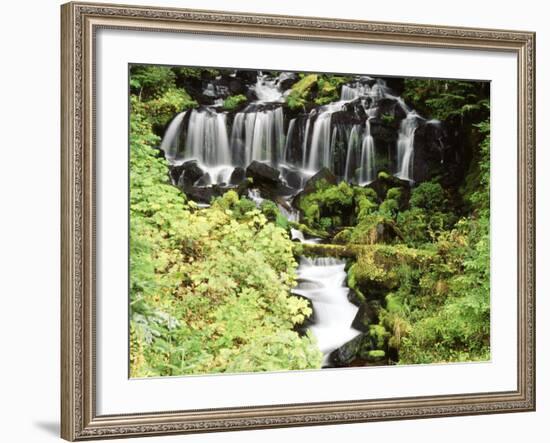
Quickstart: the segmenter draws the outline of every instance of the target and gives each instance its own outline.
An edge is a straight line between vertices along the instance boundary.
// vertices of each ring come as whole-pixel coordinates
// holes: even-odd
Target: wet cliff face
[[[170,162],[175,166],[194,159],[206,177],[196,180],[192,185],[227,185],[234,168],[246,168],[254,161],[263,162],[280,171],[282,180],[291,188],[300,189],[308,178],[324,167],[330,169],[338,179],[362,185],[370,184],[382,170],[412,184],[446,176],[449,183],[458,182],[464,173],[465,154],[455,130],[445,122],[427,119],[411,108],[399,95],[404,89],[403,79],[348,76],[299,75],[294,73],[264,73],[256,71],[229,71],[215,75],[205,70],[200,76],[191,77],[179,76],[178,81],[200,105],[175,116],[165,130],[161,148]]]

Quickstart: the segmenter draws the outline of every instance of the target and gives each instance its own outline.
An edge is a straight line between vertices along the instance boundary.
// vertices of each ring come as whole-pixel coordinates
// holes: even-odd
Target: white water
[[[349,290],[345,285],[346,273],[344,269],[345,261],[333,258],[316,258],[312,259],[301,257],[298,272],[298,287],[293,292],[309,299],[312,303],[315,323],[309,329],[316,338],[320,350],[324,357],[323,365],[327,364],[330,353],[361,333],[357,330],[352,328],[351,324],[357,313],[358,308],[347,300]]]
[[[205,165],[210,166],[228,165],[231,164],[231,157],[226,127],[226,117],[225,113],[218,113],[207,108],[204,110],[192,110],[189,120],[186,142],[186,147],[189,153],[188,157],[194,159],[198,160]]]
[[[174,117],[166,130],[165,134],[161,143],[160,147],[165,153],[166,157],[170,160],[175,160],[180,150],[179,138],[181,131],[181,124],[187,112],[181,112]]]
[[[376,148],[369,120],[377,115],[378,103],[383,98],[395,100],[407,116],[401,123],[398,135],[395,176],[406,180],[413,181],[414,136],[419,116],[407,107],[401,98],[392,95],[383,80],[357,76],[354,82],[342,86],[339,100],[320,106],[316,106],[306,117],[294,118],[287,122],[283,105],[287,91],[283,91],[280,86],[290,73],[281,73],[277,78],[259,73],[255,83],[248,88],[257,95],[257,100],[232,116],[218,105],[208,106],[178,114],[167,127],[161,146],[170,162],[176,164],[193,159],[199,161],[199,166],[208,172],[210,184],[227,182],[235,166],[247,167],[254,160],[268,163],[279,169],[294,170],[300,177],[302,183],[324,166],[331,169],[338,177],[364,185],[374,181],[376,174]],[[346,110],[349,105],[349,112],[365,113],[364,123],[341,123],[342,119],[335,120],[334,114]],[[204,92],[216,98],[224,87],[208,84]],[[343,146],[346,152],[337,151]],[[222,99],[218,98],[216,102],[221,103]],[[184,130],[185,140],[181,137]]]
[[[401,123],[398,135],[397,148],[397,156],[398,160],[396,176],[401,179],[411,181],[413,181],[413,170],[414,148],[414,134],[418,125],[418,115],[412,110]]]
[[[261,73],[257,77],[257,81],[253,88],[254,91],[260,102],[283,102],[284,100],[283,92],[279,89],[278,84],[278,78],[271,78]]]
[[[365,134],[363,140],[361,154],[361,160],[360,162],[362,166],[360,174],[359,182],[361,185],[365,185],[371,182],[375,179],[376,170],[375,167],[375,153],[374,140],[371,134],[370,127],[370,119],[367,119],[365,126]]]
[[[284,116],[282,107],[269,110],[248,111],[248,108],[243,111],[236,114],[231,133],[231,151],[235,154],[242,153],[242,165],[247,167],[253,160],[262,161],[272,161],[274,156],[277,159],[282,159],[285,144],[284,123]]]

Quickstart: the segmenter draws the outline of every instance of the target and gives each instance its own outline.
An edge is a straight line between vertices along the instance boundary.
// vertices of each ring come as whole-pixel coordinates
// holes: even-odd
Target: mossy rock
[[[366,359],[370,362],[378,362],[382,361],[386,358],[386,354],[384,350],[373,350],[369,351],[366,357]]]
[[[410,188],[410,184],[408,181],[402,180],[392,175],[385,171],[379,171],[377,178],[367,186],[375,191],[379,201],[381,202],[385,200],[387,196],[388,191],[393,188],[401,188],[405,194],[404,195],[408,197]]]
[[[353,328],[363,332],[368,332],[371,325],[378,323],[379,319],[379,312],[381,308],[380,302],[376,300],[372,300],[363,302],[359,305],[359,309],[352,323]],[[350,297],[348,293],[348,299]]]
[[[345,244],[349,243],[352,235],[353,229],[351,228],[344,228],[333,237],[333,243],[338,244]]]

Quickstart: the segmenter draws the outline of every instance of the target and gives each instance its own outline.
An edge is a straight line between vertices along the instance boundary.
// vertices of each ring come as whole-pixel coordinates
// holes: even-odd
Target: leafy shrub
[[[285,230],[268,221],[252,202],[231,191],[215,201],[210,208],[199,209],[168,181],[168,166],[153,148],[160,140],[152,131],[152,124],[143,106],[136,105],[132,110],[130,121],[130,326],[131,376],[139,377],[222,372],[236,370],[284,370],[292,368],[319,368],[322,357],[314,340],[308,336],[300,337],[293,329],[311,315],[311,309],[305,300],[292,296],[289,291],[295,283],[296,263],[293,254],[293,245]],[[141,103],[137,97],[132,97],[132,104]]]
[[[131,65],[130,70],[130,84],[131,92],[136,95],[141,99],[145,100],[161,96],[166,91],[175,87],[175,82],[176,76],[170,68],[162,66],[146,65]]]
[[[240,95],[236,95],[227,97],[224,101],[223,104],[224,109],[228,111],[231,111],[236,109],[246,102],[247,100],[246,96],[245,96],[241,94]]]

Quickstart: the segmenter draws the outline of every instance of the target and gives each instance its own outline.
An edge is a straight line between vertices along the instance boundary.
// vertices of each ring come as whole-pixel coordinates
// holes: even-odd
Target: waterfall
[[[240,158],[242,158],[242,166],[247,166],[252,160],[273,162],[276,164],[283,158],[285,145],[284,122],[284,116],[282,107],[270,110],[254,110],[246,109],[235,116],[231,133],[231,150],[234,154],[234,157],[241,153]]]
[[[309,134],[311,123],[311,113],[306,122],[305,131],[304,137],[302,145],[302,166],[305,170],[306,166],[307,156],[308,150],[307,148],[308,144]]]
[[[360,331],[353,329],[351,325],[359,309],[347,300],[349,289],[345,285],[346,276],[345,261],[331,257],[309,259],[301,256],[298,272],[298,287],[291,292],[307,298],[312,302],[314,314],[314,324],[308,328],[316,338],[318,346],[324,357],[323,365],[327,366],[330,353],[360,334]]]
[[[206,110],[192,110],[189,120],[186,142],[186,148],[187,152],[186,157],[196,159],[207,166],[231,165],[231,159],[226,124],[226,113],[218,113],[207,108]]]
[[[257,78],[256,84],[254,85],[253,90],[258,98],[258,102],[280,102],[284,101],[284,97],[282,92],[278,87],[278,78],[272,79],[265,75],[260,72]]]
[[[367,119],[365,125],[366,129],[362,144],[361,155],[361,165],[359,183],[363,185],[370,183],[375,179],[376,170],[375,161],[375,153],[374,140],[371,134],[370,127],[370,119]]]
[[[315,121],[313,127],[310,152],[307,168],[311,170],[319,169],[322,167],[331,167],[330,161],[331,159],[331,110],[327,110],[319,115]]]
[[[288,152],[289,152],[294,135],[294,130],[296,122],[296,118],[292,118],[289,124],[289,125],[285,143],[284,148],[283,154],[281,158],[282,161],[286,163],[288,160]]]
[[[357,84],[355,85],[343,85],[341,93],[341,100],[345,101],[349,101],[353,100],[362,96],[368,95],[372,89],[367,85]]]
[[[354,125],[351,130],[349,137],[348,136],[347,153],[345,167],[344,178],[349,181],[353,181],[355,177],[354,160],[359,144],[359,125]]]
[[[176,160],[181,152],[179,138],[180,138],[182,122],[187,112],[181,112],[174,117],[167,128],[164,136],[161,143],[160,147],[164,152],[167,158],[171,160]]]
[[[286,85],[292,73],[281,73],[277,78],[259,72],[254,80],[246,87],[257,99],[235,113],[223,111],[220,104],[229,92],[227,86],[221,85],[221,78],[204,85],[203,92],[211,97],[215,104],[177,114],[167,127],[160,146],[170,163],[180,163],[184,160],[195,159],[208,174],[200,183],[227,183],[233,169],[238,166],[246,168],[253,160],[267,163],[282,171],[285,178],[289,177],[290,186],[296,189],[321,168],[327,167],[339,178],[365,185],[373,181],[377,173],[375,140],[371,131],[371,124],[378,129],[382,115],[395,109],[399,112],[392,116],[406,115],[398,130],[396,151],[392,146],[380,145],[379,149],[386,149],[388,159],[383,162],[397,164],[395,175],[403,180],[413,181],[414,136],[420,117],[406,105],[402,98],[394,96],[383,80],[358,75],[349,83],[342,85],[339,97],[331,103],[315,106],[306,114],[293,112],[290,119],[288,109],[283,104],[288,91],[282,90],[282,85]]]
[[[399,178],[404,180],[413,181],[413,170],[414,148],[414,134],[418,125],[418,121],[419,116],[413,111],[406,115],[408,116],[401,122],[398,135],[397,148],[397,171],[395,175]]]

